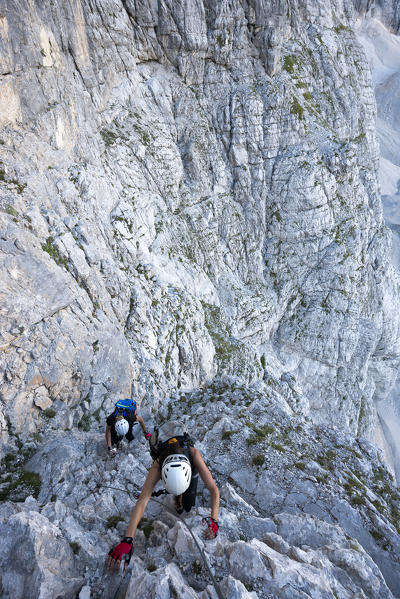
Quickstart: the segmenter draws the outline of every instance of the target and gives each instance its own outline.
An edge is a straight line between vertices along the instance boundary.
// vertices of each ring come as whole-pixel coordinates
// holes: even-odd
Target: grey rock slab
[[[277,525],[277,532],[282,537],[291,545],[298,545],[296,546],[306,545],[315,548],[334,542],[338,542],[342,543],[346,542],[345,533],[336,525],[330,524],[309,515],[289,514],[282,513],[275,516],[274,521]]]
[[[1,548],[1,580],[3,597],[12,599],[47,597],[56,599],[59,595],[73,599],[82,585],[83,579],[78,574],[72,551],[67,541],[63,538],[59,529],[48,521],[44,516],[32,511],[13,515],[5,522],[0,522],[1,535],[3,540]]]
[[[244,534],[248,538],[257,538],[263,541],[265,534],[270,533],[275,533],[277,529],[275,522],[269,518],[264,518],[249,516],[244,515],[240,522],[240,528]]]
[[[287,554],[291,546],[281,537],[275,533],[266,533],[263,537],[262,542],[268,545],[277,551],[282,554]]]
[[[350,506],[344,502],[338,502],[336,506],[331,511],[332,515],[336,518],[344,531],[359,541],[362,546],[376,563],[385,578],[386,583],[394,594],[397,596],[400,585],[398,564],[399,560],[395,551],[394,555],[390,550],[383,550],[379,541],[380,537],[380,531],[371,525],[367,527],[358,513]]]
[[[232,576],[229,576],[219,583],[220,588],[223,594],[231,599],[258,599],[257,593],[253,591],[249,592],[243,584]],[[206,590],[199,594],[200,599],[218,599],[218,594],[213,586],[209,585]]]
[[[10,242],[0,241],[2,260],[2,294],[1,329],[4,334],[14,326],[20,331],[27,329],[36,323],[55,314],[72,303],[74,296],[67,273],[62,269],[57,267],[45,251],[41,250],[34,246],[30,252],[19,252]],[[2,344],[8,343],[5,337]],[[28,294],[27,289],[31,290]]]
[[[259,515],[255,508],[250,504],[245,501],[235,490],[227,481],[220,490],[220,494],[221,498],[227,502],[230,507],[235,506],[237,510],[244,513],[247,520],[249,516],[253,517]]]
[[[327,506],[323,501],[317,502],[312,503],[306,502],[301,506],[304,513],[312,515],[321,520],[334,523],[334,519],[331,514],[329,510],[329,506]]]
[[[88,585],[84,585],[80,591],[79,594],[78,599],[90,599],[91,597],[91,593],[90,586]]]
[[[249,582],[258,579],[271,579],[271,571],[265,563],[258,550],[258,546],[254,546],[252,543],[248,543],[241,541],[237,541],[237,542],[230,544],[227,550],[227,554],[229,561],[230,567],[237,577],[243,582]]]
[[[259,506],[268,513],[273,513],[277,508],[281,506],[285,498],[285,492],[282,487],[274,481],[268,472],[263,472],[257,480],[257,486],[255,492],[255,497]]]
[[[151,596],[151,594],[162,599],[169,599],[175,595],[184,599],[197,599],[198,595],[191,587],[186,584],[182,575],[179,569],[174,563],[171,563],[159,569],[154,574],[150,574],[146,571],[142,572],[141,576],[135,575],[131,579],[126,592],[126,599],[135,599],[139,597]]]

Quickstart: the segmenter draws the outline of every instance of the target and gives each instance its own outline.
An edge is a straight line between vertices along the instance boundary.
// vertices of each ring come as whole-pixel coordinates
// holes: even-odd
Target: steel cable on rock
[[[180,515],[174,512],[167,506],[161,501],[157,499],[153,495],[149,499],[156,502],[163,506],[167,511],[182,522],[189,532],[194,541],[208,572],[215,590],[217,594],[219,599],[224,599],[224,598],[218,583],[215,578],[208,563],[205,555],[203,550],[199,544],[197,540],[190,527]],[[128,490],[124,489],[117,488],[103,483],[98,483],[99,486],[119,491],[120,492],[124,492],[131,496],[131,494]],[[123,579],[122,579],[117,591],[118,592]],[[115,594],[113,599],[117,596]]]

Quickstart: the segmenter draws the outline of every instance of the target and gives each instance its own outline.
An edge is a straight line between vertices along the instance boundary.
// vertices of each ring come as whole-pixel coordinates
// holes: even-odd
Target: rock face
[[[59,528],[51,524],[48,519],[41,515],[36,511],[25,511],[15,514],[0,523],[0,528],[2,536],[2,564],[3,572],[1,582],[2,597],[14,597],[51,598],[64,597],[73,599],[82,586],[83,581],[82,577],[74,576],[76,568],[74,561],[74,555],[68,543],[61,535]]]
[[[392,237],[392,260],[398,270],[400,266],[400,215],[399,211],[400,175],[400,154],[399,150],[400,138],[400,50],[399,37],[386,28],[382,21],[371,15],[372,9],[363,18],[359,19],[357,28],[360,39],[366,51],[371,67],[377,103],[377,132],[380,148],[381,157],[380,164],[380,179],[384,216],[387,226],[391,229]],[[392,464],[398,481],[400,476],[400,440],[399,436],[400,418],[400,406],[397,399],[400,381],[398,376],[396,383],[388,397],[379,403],[377,408],[380,423],[382,427],[381,436],[385,438],[387,450],[385,455],[392,456]],[[378,426],[376,433],[380,432]]]
[[[22,439],[41,428],[43,411],[63,408],[65,428],[110,407],[114,398],[134,391],[150,408],[176,388],[194,388],[218,374],[236,374],[248,381],[262,379],[264,369],[278,377],[288,372],[305,399],[303,406],[316,422],[334,421],[354,432],[371,436],[375,425],[374,401],[386,396],[396,375],[399,354],[398,327],[398,280],[389,264],[389,238],[382,222],[376,175],[378,157],[374,129],[375,107],[367,61],[352,30],[353,8],[349,2],[289,2],[285,8],[274,2],[179,2],[139,3],[105,0],[95,5],[85,2],[8,4],[1,18],[1,136],[2,366],[3,444],[17,433]]]
[[[395,0],[390,1],[384,0],[375,0],[371,3],[370,0],[354,0],[354,5],[359,12],[363,15],[367,14],[370,17],[377,18],[394,33],[398,34],[400,29],[400,4]]]
[[[292,414],[287,384],[276,379],[248,387],[230,378],[214,382],[201,391],[175,395],[166,410],[172,419],[180,418],[188,426],[221,491],[220,532],[215,541],[203,542],[201,518],[209,514],[209,495],[200,482],[196,507],[181,519],[174,512],[172,499],[166,495],[150,502],[135,538],[132,565],[125,577],[105,573],[104,562],[108,549],[124,535],[136,494],[142,487],[151,459],[143,436],[122,448],[114,460],[105,454],[103,431],[80,432],[75,430],[59,433],[54,439],[33,445],[22,470],[41,481],[24,503],[11,503],[17,491],[13,482],[21,470],[21,464],[8,464],[12,480],[2,485],[4,502],[0,509],[0,532],[7,541],[0,546],[2,598],[75,597],[77,586],[88,596],[107,598],[179,597],[213,599],[218,596],[188,527],[196,537],[222,594],[227,599],[285,598],[300,597],[348,599],[358,597],[377,599],[400,597],[400,495],[375,446],[329,427],[313,425],[311,421]],[[22,584],[33,568],[40,574],[29,595]],[[14,562],[21,542],[32,559]],[[55,553],[60,556],[61,567],[51,571]]]
[[[104,555],[125,531],[131,505],[151,462],[145,445],[138,440],[113,463],[104,457],[104,418],[119,397],[134,395],[147,422],[186,414],[194,435],[223,492],[220,537],[207,546],[207,557],[228,599],[264,597],[398,597],[399,581],[399,495],[371,440],[377,428],[376,403],[388,397],[399,370],[399,278],[391,262],[390,232],[384,227],[377,174],[379,157],[375,131],[375,103],[369,65],[354,31],[355,9],[350,0],[318,0],[146,1],[120,0],[31,2],[7,2],[0,13],[0,426],[4,470],[0,478],[2,544],[0,548],[1,595],[7,597],[117,597],[217,597],[186,527],[155,501],[135,539],[135,557],[131,573],[121,580],[103,575]],[[398,3],[380,2],[377,17],[398,33]],[[186,521],[200,538],[200,516],[208,513],[206,493]],[[12,555],[23,547],[30,558],[15,565]],[[356,9],[365,14],[371,3],[355,2]]]

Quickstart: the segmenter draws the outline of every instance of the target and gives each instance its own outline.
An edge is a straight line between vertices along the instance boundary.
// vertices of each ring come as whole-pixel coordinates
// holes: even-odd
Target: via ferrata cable
[[[157,499],[152,495],[150,499],[158,503],[164,507],[167,511],[182,522],[189,532],[195,543],[197,547],[201,557],[206,567],[214,587],[219,599],[224,599],[220,588],[218,583],[215,578],[207,561],[206,557],[203,550],[199,544],[197,540],[190,527],[180,515],[172,511],[168,506],[164,505],[164,503]],[[131,496],[131,494],[128,490],[106,485],[103,483],[98,483],[100,486],[122,492],[124,492]],[[163,493],[159,491],[155,492],[156,496]],[[119,590],[119,586],[117,590]]]

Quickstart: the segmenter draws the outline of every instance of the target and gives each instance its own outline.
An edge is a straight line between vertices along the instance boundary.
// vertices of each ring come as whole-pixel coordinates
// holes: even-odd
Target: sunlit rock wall
[[[368,63],[353,31],[354,9],[350,1],[230,2],[142,2],[107,0],[95,3],[70,1],[60,3],[8,2],[0,20],[1,287],[1,420],[3,444],[16,434],[24,439],[44,426],[68,428],[103,416],[117,397],[134,392],[144,407],[155,408],[174,390],[198,387],[218,373],[234,374],[246,381],[281,377],[291,390],[292,408],[309,414],[317,422],[332,422],[368,437],[375,426],[374,402],[389,393],[399,361],[399,294],[397,278],[390,264],[390,238],[383,224],[377,179],[378,152],[375,135],[375,105]]]

